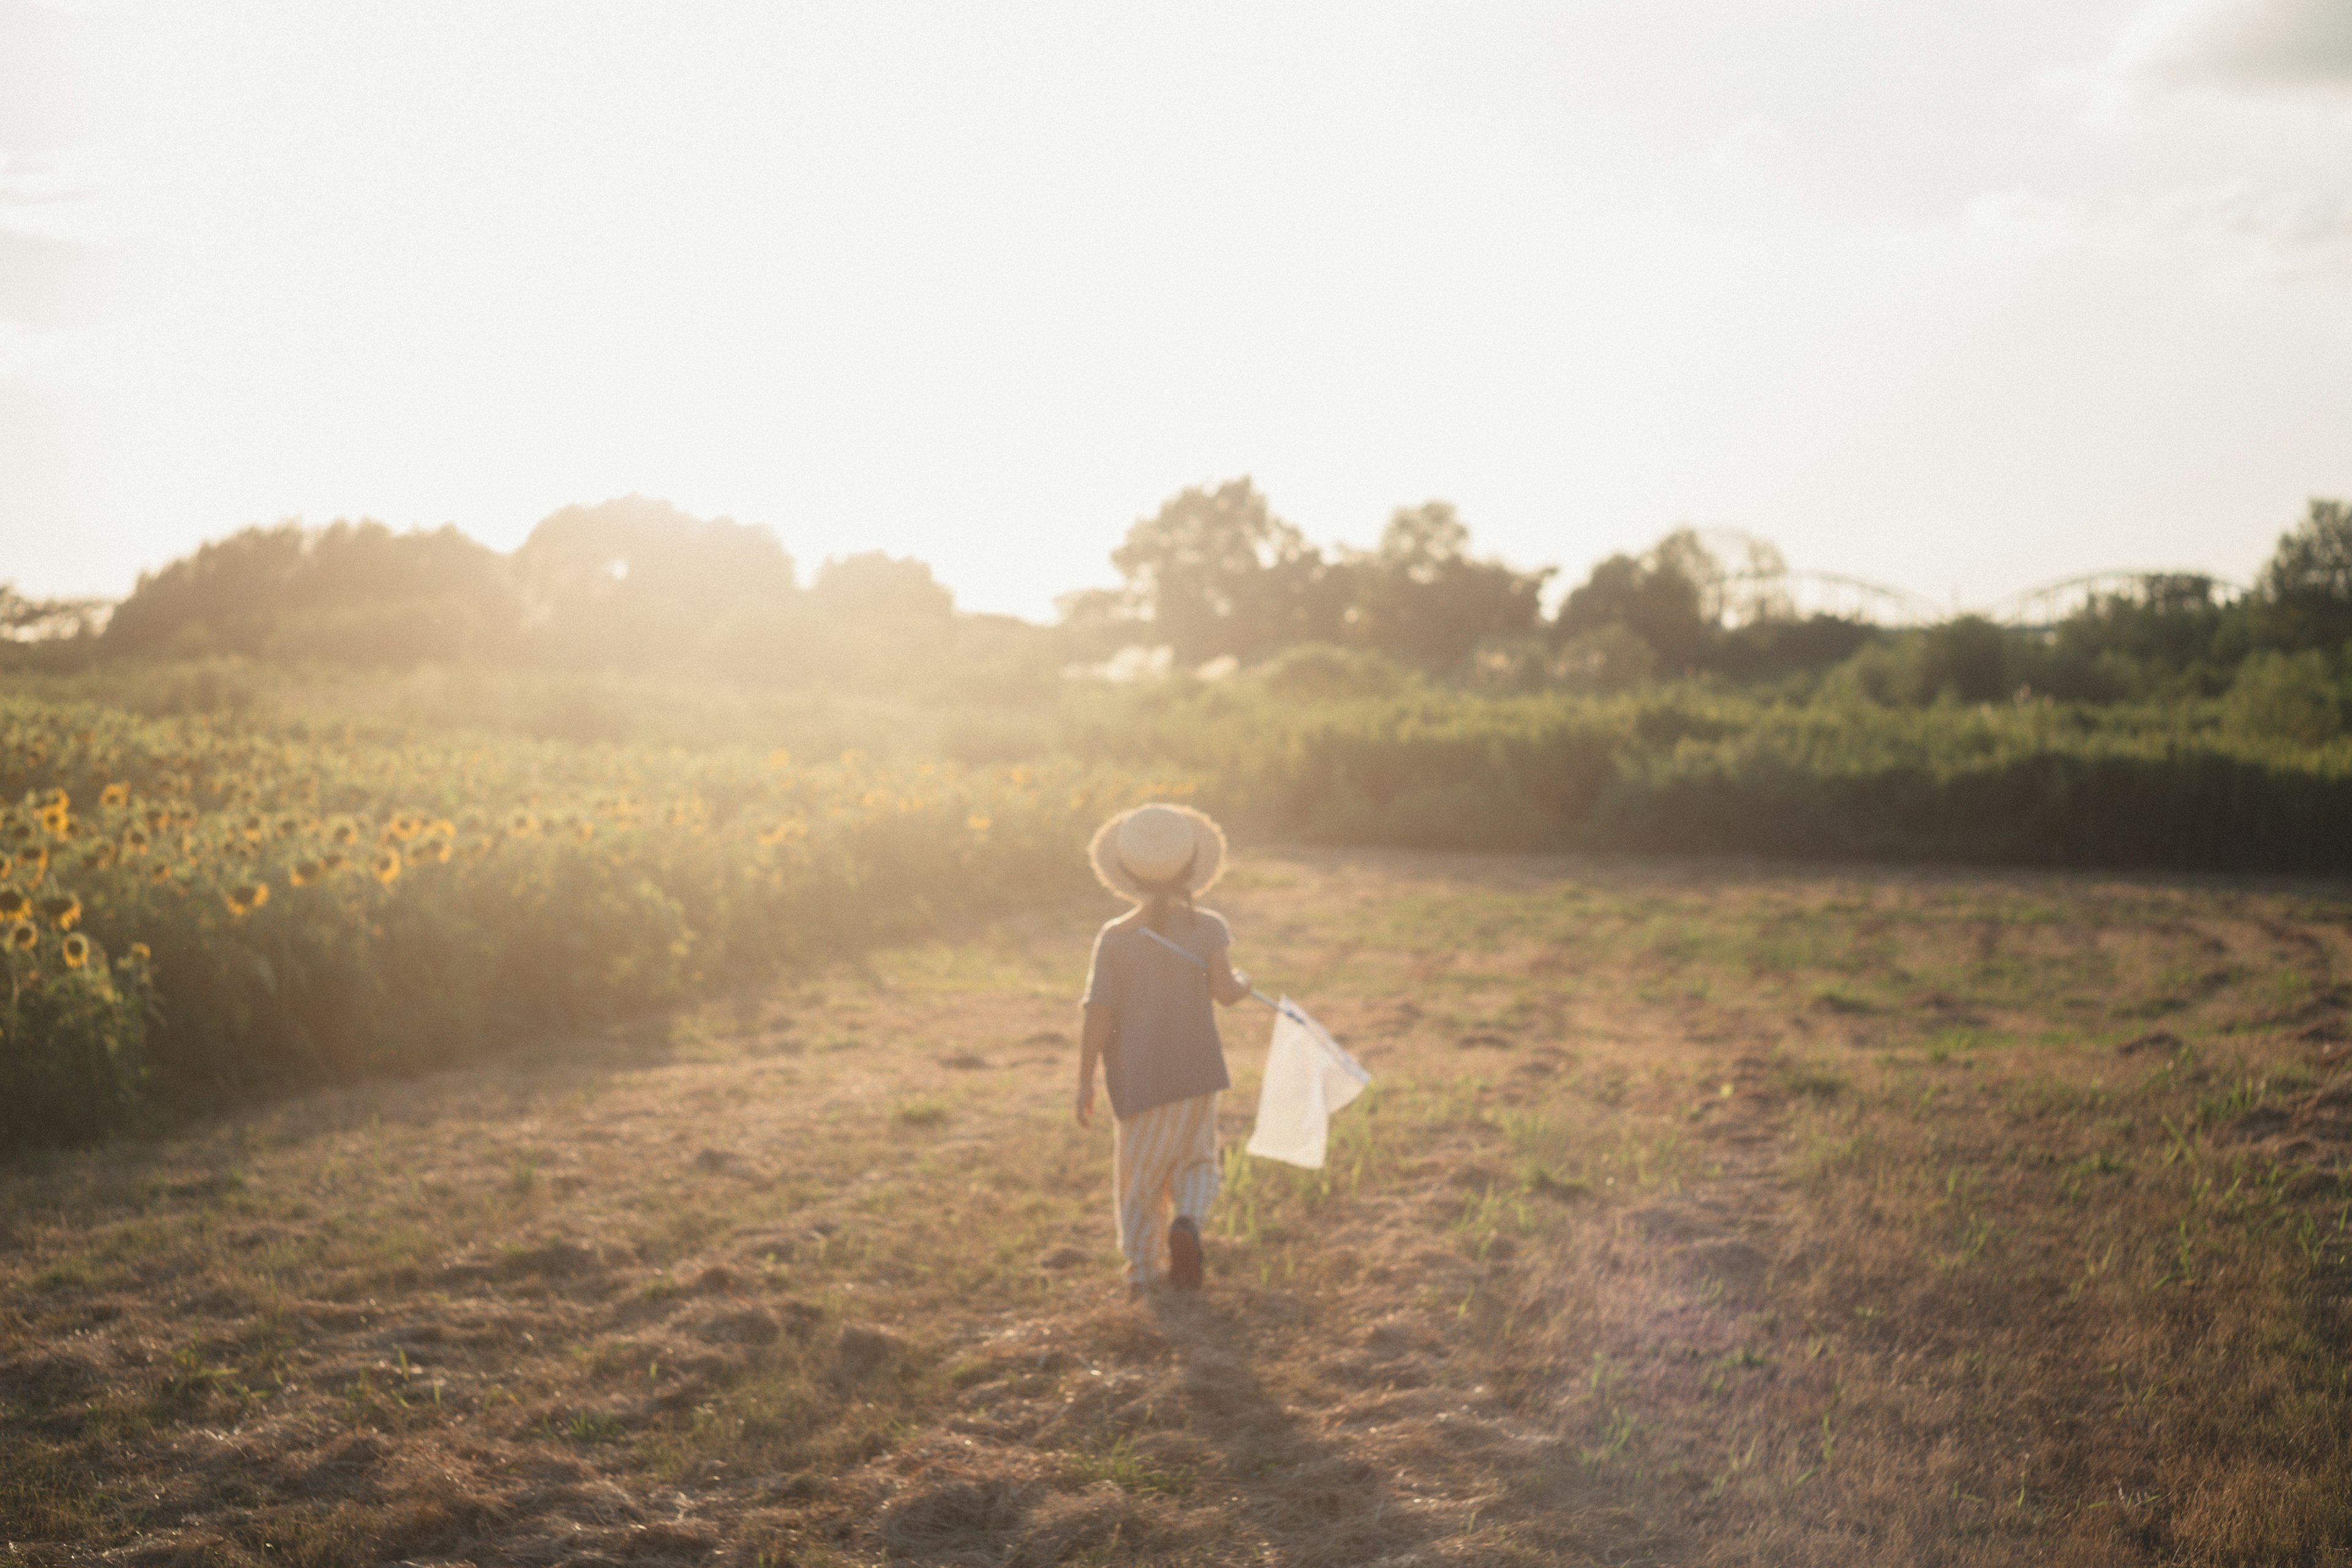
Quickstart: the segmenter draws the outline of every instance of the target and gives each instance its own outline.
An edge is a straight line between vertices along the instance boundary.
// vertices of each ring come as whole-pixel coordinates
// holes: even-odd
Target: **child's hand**
[[[1094,1086],[1090,1081],[1078,1086],[1074,1108],[1076,1119],[1081,1126],[1090,1126],[1096,1093]]]

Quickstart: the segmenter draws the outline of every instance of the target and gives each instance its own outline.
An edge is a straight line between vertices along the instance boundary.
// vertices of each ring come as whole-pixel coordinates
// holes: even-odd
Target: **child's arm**
[[[1095,1096],[1096,1067],[1109,1042],[1114,1025],[1114,1016],[1111,1008],[1097,1005],[1084,1008],[1075,1110],[1076,1121],[1082,1125],[1090,1125]]]
[[[1250,981],[1246,973],[1234,970],[1231,965],[1227,950],[1219,947],[1213,954],[1208,965],[1209,984],[1213,998],[1230,1007],[1249,996],[1251,989]]]

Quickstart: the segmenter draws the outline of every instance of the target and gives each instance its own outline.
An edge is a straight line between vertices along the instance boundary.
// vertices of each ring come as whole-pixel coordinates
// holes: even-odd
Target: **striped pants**
[[[1171,1220],[1170,1208],[1205,1228],[1206,1214],[1220,1187],[1221,1174],[1216,1140],[1216,1093],[1212,1093],[1158,1106],[1117,1121],[1114,1200],[1129,1283],[1148,1285],[1166,1270],[1165,1232]]]

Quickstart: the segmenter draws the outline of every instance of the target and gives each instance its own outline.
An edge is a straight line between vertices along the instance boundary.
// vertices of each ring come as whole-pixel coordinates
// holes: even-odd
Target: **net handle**
[[[1146,936],[1204,972],[1209,968],[1207,962],[1146,924],[1137,928]],[[1295,1016],[1279,1003],[1253,986],[1247,994],[1285,1016]]]

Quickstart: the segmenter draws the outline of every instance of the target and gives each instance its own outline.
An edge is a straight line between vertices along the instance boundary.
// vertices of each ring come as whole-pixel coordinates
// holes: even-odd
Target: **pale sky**
[[[2178,565],[2248,577],[2311,495],[2352,496],[2352,0],[1989,0],[1937,6],[1747,0],[1550,5],[939,5],[46,4],[0,0],[0,576],[29,593],[126,593],[139,573],[247,523],[369,515],[399,526],[450,523],[505,549],[556,507],[635,491],[772,528],[803,564],[868,548],[926,558],[967,607],[1044,616],[1058,592],[1110,580],[1107,551],[1176,489],[1246,473],[1315,541],[1370,543],[1394,506],[1450,499],[1486,552],[1571,573],[1685,522],[1761,533],[1792,560],[1970,605],[2082,571]]]

